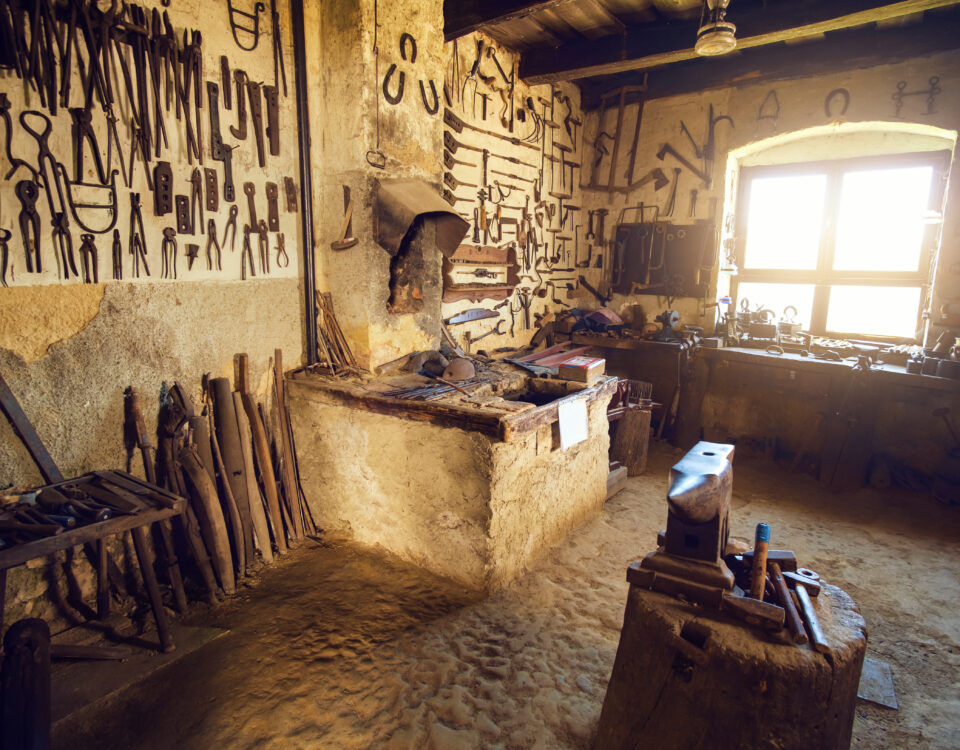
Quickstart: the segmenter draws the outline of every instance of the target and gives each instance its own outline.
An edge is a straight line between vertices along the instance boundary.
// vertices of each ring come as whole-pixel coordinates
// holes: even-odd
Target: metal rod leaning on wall
[[[315,275],[313,243],[313,217],[311,163],[311,146],[307,90],[303,0],[290,0],[290,7],[294,60],[294,86],[296,95],[301,197],[301,242],[303,263],[306,364],[311,365],[319,362],[316,326]]]

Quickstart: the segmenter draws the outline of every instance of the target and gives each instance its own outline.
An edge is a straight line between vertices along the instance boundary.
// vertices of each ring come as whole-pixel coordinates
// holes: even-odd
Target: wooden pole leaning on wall
[[[290,437],[289,421],[284,399],[284,379],[282,359],[282,349],[276,348],[274,356],[274,388],[280,434],[278,444],[281,455],[281,479],[288,510],[293,522],[293,530],[294,538],[298,540],[303,538],[305,530],[300,504],[299,493],[294,469],[292,448]]]

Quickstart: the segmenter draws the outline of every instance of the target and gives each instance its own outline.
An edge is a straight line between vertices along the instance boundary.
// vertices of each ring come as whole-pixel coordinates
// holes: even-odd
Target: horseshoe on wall
[[[394,73],[397,71],[397,63],[392,63],[384,78],[382,87],[383,95],[388,102],[393,105],[399,104],[403,97],[405,82],[405,75],[403,71],[399,71],[399,84],[396,96],[391,95],[389,89],[389,82]]]
[[[824,107],[825,113],[828,118],[834,117],[831,110],[831,105],[834,98],[838,97],[842,98],[843,102],[842,108],[836,116],[839,117],[844,116],[850,104],[850,94],[848,90],[844,88],[838,88],[829,92],[826,97],[824,103]]]
[[[406,50],[408,40],[412,49],[411,55],[409,60],[412,64],[416,62],[417,52],[417,44],[415,38],[407,32],[403,32],[399,40],[401,57],[404,61],[407,61]]]
[[[425,86],[422,80],[420,80],[419,84],[423,105],[428,114],[433,115],[437,113],[439,109],[439,100],[434,81],[430,79],[429,84],[433,99],[433,103],[432,106],[428,104]]]

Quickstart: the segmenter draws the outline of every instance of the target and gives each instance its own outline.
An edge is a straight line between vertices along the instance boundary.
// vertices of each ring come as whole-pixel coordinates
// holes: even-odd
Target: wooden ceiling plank
[[[586,42],[572,42],[558,49],[531,51],[521,60],[520,76],[531,85],[542,84],[653,68],[697,58],[692,44],[696,34],[696,23],[631,26],[624,35],[614,35]],[[882,21],[928,10],[960,4],[960,0],[889,0],[885,3],[874,0],[811,0],[805,3],[787,3],[728,17],[737,25],[738,49],[743,50],[793,39],[818,36],[826,32]]]
[[[504,22],[527,16],[538,11],[568,2],[571,0],[444,0],[444,32],[445,42],[481,29],[492,24]]]
[[[857,30],[836,31],[808,45],[778,45],[752,49],[734,55],[710,59],[699,58],[662,69],[649,72],[645,99],[649,100],[693,92],[762,82],[803,78],[874,66],[960,48],[960,9],[939,12],[922,25],[883,29],[873,27]],[[632,72],[590,80],[581,85],[582,92],[581,103],[585,110],[595,109],[599,104],[601,95],[613,88],[636,83],[640,74]]]

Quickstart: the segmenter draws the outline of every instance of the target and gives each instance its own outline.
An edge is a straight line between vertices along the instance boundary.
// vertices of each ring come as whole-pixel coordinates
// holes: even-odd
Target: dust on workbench
[[[652,549],[657,531],[665,525],[666,472],[682,453],[654,445],[647,475],[629,480],[625,489],[606,503],[603,513],[558,545],[512,586],[484,600],[392,558],[345,543],[308,544],[265,572],[254,587],[195,623],[229,628],[231,632],[153,677],[116,702],[57,729],[59,748],[144,748],[590,748],[619,638],[627,589],[625,567]],[[857,706],[853,748],[960,748],[960,622],[954,605],[960,595],[960,513],[905,491],[826,493],[811,479],[738,456],[734,466],[733,534],[749,538],[758,520],[772,524],[773,546],[793,548],[801,561],[850,593],[860,605],[869,628],[868,656],[891,663],[901,708],[897,712],[866,703]]]

